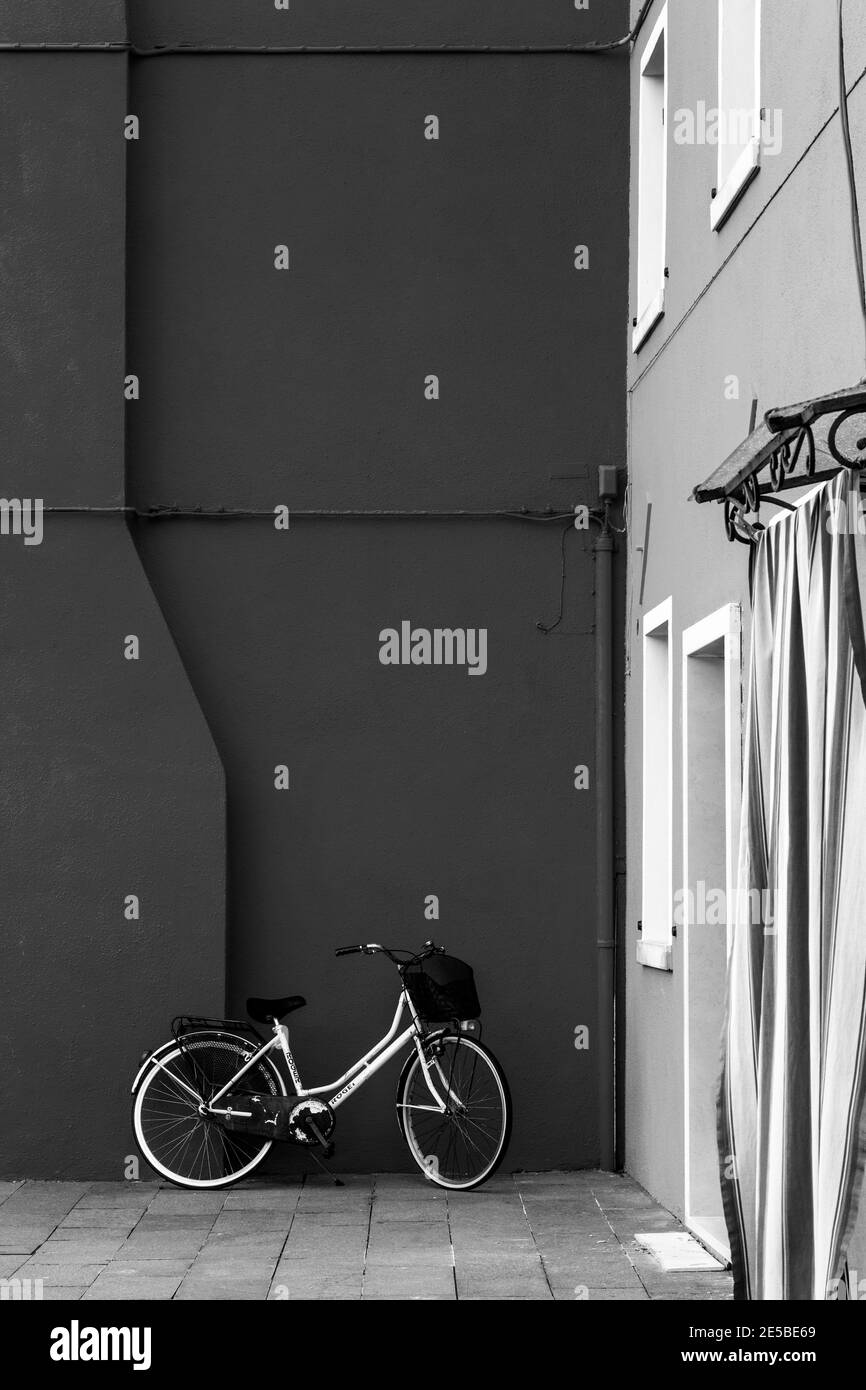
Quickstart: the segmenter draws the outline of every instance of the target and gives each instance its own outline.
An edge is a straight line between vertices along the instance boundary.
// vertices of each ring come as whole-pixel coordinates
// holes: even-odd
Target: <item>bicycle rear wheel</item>
[[[398,1122],[413,1158],[429,1180],[447,1189],[466,1190],[479,1186],[493,1175],[504,1157],[510,1135],[512,1109],[507,1081],[499,1063],[486,1047],[466,1037],[447,1034],[424,1044],[424,1066],[416,1053],[408,1059],[399,1082],[397,1096]],[[425,1070],[442,1104],[437,1103],[428,1086]]]
[[[230,1034],[189,1033],[181,1046],[170,1047],[162,1053],[140,1083],[133,1105],[133,1129],[144,1159],[155,1171],[181,1187],[200,1189],[225,1188],[247,1176],[262,1162],[273,1141],[226,1131],[218,1120],[199,1114],[199,1103],[208,1101],[237,1073],[251,1055],[250,1041]],[[286,1095],[286,1089],[281,1075],[269,1058],[264,1056],[246,1073],[241,1084],[244,1090]]]

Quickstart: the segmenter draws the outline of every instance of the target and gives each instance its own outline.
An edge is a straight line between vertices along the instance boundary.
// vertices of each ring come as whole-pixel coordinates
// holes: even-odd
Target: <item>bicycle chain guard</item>
[[[229,1114],[215,1116],[228,1131],[306,1146],[318,1145],[321,1139],[327,1144],[334,1130],[336,1121],[333,1111],[325,1102],[314,1098],[300,1099],[296,1096],[280,1096],[257,1093],[236,1092],[226,1096],[221,1104]],[[318,1137],[312,1130],[312,1124],[319,1131]]]

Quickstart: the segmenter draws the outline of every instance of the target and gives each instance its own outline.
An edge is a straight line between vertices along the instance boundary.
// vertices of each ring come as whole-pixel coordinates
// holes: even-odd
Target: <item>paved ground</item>
[[[187,1192],[158,1183],[0,1183],[0,1279],[41,1279],[43,1298],[87,1300],[358,1299],[391,1300],[730,1299],[732,1282],[727,1274],[666,1274],[634,1242],[635,1231],[679,1229],[677,1221],[629,1178],[600,1173],[499,1175],[477,1193],[447,1194],[414,1175],[350,1176],[339,1189],[320,1178],[251,1181],[224,1194]]]

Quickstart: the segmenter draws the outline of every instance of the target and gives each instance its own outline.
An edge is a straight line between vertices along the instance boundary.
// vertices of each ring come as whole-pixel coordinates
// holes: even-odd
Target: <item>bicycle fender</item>
[[[142,1054],[141,1064],[130,1089],[130,1094],[135,1095],[142,1081],[154,1062],[171,1050],[177,1047],[177,1040],[173,1037],[171,1040]],[[186,1034],[185,1037],[209,1037],[230,1038],[249,1046],[251,1040],[240,1035],[228,1032],[215,1030],[201,1030],[200,1032]]]

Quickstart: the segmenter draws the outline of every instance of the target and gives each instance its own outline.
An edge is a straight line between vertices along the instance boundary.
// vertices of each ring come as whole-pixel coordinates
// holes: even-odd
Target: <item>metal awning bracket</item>
[[[753,545],[764,528],[759,519],[762,498],[772,502],[776,493],[832,479],[841,467],[858,470],[866,466],[866,381],[807,401],[767,411],[763,419],[717,469],[692,492],[691,499],[700,504],[711,501],[723,503],[728,539]]]

